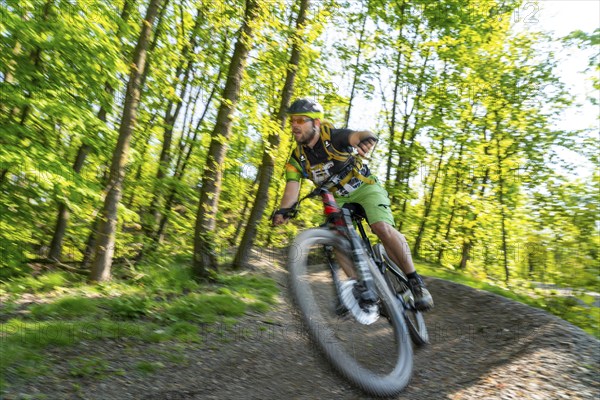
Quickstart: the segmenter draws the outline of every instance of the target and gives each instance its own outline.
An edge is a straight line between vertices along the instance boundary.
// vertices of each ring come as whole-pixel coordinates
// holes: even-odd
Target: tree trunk
[[[205,279],[209,276],[207,268],[216,269],[217,261],[214,252],[214,244],[213,237],[216,224],[215,218],[217,210],[221,189],[222,172],[221,167],[224,161],[226,152],[226,142],[231,132],[231,118],[235,110],[239,96],[243,72],[251,44],[253,32],[252,25],[258,17],[259,9],[258,0],[247,0],[244,19],[239,36],[235,44],[221,103],[217,116],[216,123],[211,136],[211,141],[203,174],[195,228],[193,268],[196,276],[201,279]]]
[[[502,248],[503,256],[503,265],[505,272],[505,283],[509,284],[510,273],[509,275],[508,256],[509,258],[508,252],[507,237],[508,235],[506,225],[506,221],[507,217],[506,212],[506,206],[504,198],[504,188],[505,178],[502,171],[503,163],[503,157],[501,156],[500,141],[501,140],[500,133],[500,123],[497,121],[495,134],[496,136],[496,154],[498,173],[499,176],[498,181],[499,188],[498,189],[498,198],[500,205],[501,227]]]
[[[259,184],[251,213],[235,257],[233,264],[234,268],[244,268],[248,263],[250,253],[255,237],[257,229],[264,212],[265,208],[269,201],[269,188],[275,166],[275,160],[280,141],[279,132],[272,131],[269,135],[268,142],[263,151],[262,161],[259,172]],[[307,10],[309,6],[309,0],[300,0],[300,6],[296,22],[296,29],[292,41],[292,47],[289,64],[287,70],[285,82],[282,91],[280,104],[276,119],[282,131],[285,129],[285,122],[286,110],[289,104],[293,94],[293,89],[302,51],[299,40],[302,36],[305,26]]]
[[[160,6],[166,0],[150,0],[146,16],[142,22],[141,33],[133,55],[133,63],[127,87],[123,113],[119,130],[119,136],[111,165],[109,181],[106,189],[107,193],[101,213],[101,218],[94,250],[92,266],[89,278],[93,281],[105,281],[111,279],[111,266],[114,253],[117,219],[117,209],[121,199],[121,188],[125,173],[125,167],[128,157],[130,141],[137,117],[137,109],[139,104],[142,75],[145,69],[146,63],[147,48],[152,35],[152,27]]]
[[[61,261],[61,256],[64,236],[67,226],[70,213],[65,203],[61,202],[59,205],[58,214],[53,237],[50,245],[49,258],[57,261]],[[79,148],[73,168],[74,172],[78,174],[81,170],[85,159],[90,149],[88,145],[84,144]]]
[[[391,200],[393,205],[397,201],[398,191],[408,191],[413,160],[412,151],[420,122],[423,118],[423,112],[421,109],[421,103],[423,95],[423,89],[430,53],[427,51],[422,64],[420,74],[418,81],[419,82],[414,95],[413,103],[409,113],[408,108],[408,97],[404,98],[405,109],[401,140],[400,139],[398,165],[396,169],[395,186],[396,190],[392,194]],[[407,139],[409,120],[414,113],[416,116],[408,138]],[[404,196],[402,211],[404,217],[406,210],[408,201],[408,197]],[[404,218],[402,218],[399,225],[399,230],[402,230]],[[408,62],[405,70],[408,70]]]
[[[391,191],[391,172],[395,147],[394,140],[395,142],[396,114],[398,99],[398,92],[402,78],[400,71],[401,65],[401,56],[402,58],[401,44],[403,37],[404,19],[404,15],[406,7],[406,1],[403,0],[400,9],[400,26],[398,27],[397,50],[395,65],[395,78],[393,96],[391,114],[391,119],[389,123],[389,135],[390,135],[385,178],[385,186],[388,191]]]
[[[143,73],[141,79],[140,88],[141,96],[143,96],[145,92],[146,82],[149,74],[145,71],[151,71],[153,59],[152,54],[158,43],[158,40],[162,35],[166,11],[168,7],[165,6],[160,9],[158,16],[156,19],[156,28],[151,42],[146,52],[147,53],[146,60],[146,65]],[[169,0],[165,0],[168,4]]]
[[[68,223],[70,212],[66,204],[60,202],[59,206],[56,225],[50,247],[49,258],[59,261],[61,257],[64,236]],[[74,172],[79,174],[90,151],[90,147],[87,143],[82,143],[79,148],[77,154],[73,167]],[[129,17],[132,0],[125,0],[121,16],[122,24],[126,24]],[[107,118],[107,110],[103,104],[98,113],[98,119],[106,124]],[[115,90],[107,83],[105,83],[105,89],[111,98]],[[123,32],[121,27],[124,26],[120,24],[116,34],[119,39],[122,37]]]
[[[195,127],[194,132],[189,145],[186,149],[181,148],[180,156],[177,161],[173,177],[178,181],[182,180],[184,175],[190,158],[195,146],[198,142],[198,134],[200,133],[201,127],[207,115],[221,80],[223,68],[219,68],[218,74],[205,105],[203,112]],[[165,204],[165,209],[159,222],[156,234],[153,238],[152,247],[151,249],[155,249],[162,240],[164,235],[169,216],[171,210],[177,194],[177,185],[172,185]],[[221,54],[221,61],[218,65],[222,65],[226,56],[228,47],[226,37],[223,40],[223,50]]]
[[[465,238],[463,242],[461,258],[457,268],[462,270],[466,268],[467,263],[470,259],[470,256],[473,245],[473,237],[475,228],[471,227],[465,235]],[[480,190],[479,196],[481,199],[485,195],[485,191],[489,178],[490,171],[488,167],[485,172]],[[471,223],[475,223],[478,217],[478,214],[474,213],[471,219]]]
[[[156,175],[156,185],[149,209],[147,221],[144,227],[144,230],[148,236],[153,237],[155,232],[154,228],[161,218],[160,211],[158,210],[162,197],[163,199],[161,184],[166,175],[171,163],[171,146],[173,135],[174,127],[182,108],[184,98],[188,89],[191,74],[194,68],[193,52],[196,45],[196,36],[201,25],[203,14],[199,9],[195,24],[190,34],[190,44],[185,46],[182,51],[181,60],[175,72],[175,79],[178,80],[180,75],[184,74],[179,91],[178,101],[174,102],[169,100],[165,114],[163,137],[163,144],[160,155],[158,167]]]
[[[345,118],[345,127],[348,127],[352,106],[352,103],[355,95],[356,87],[360,78],[359,70],[360,66],[360,59],[362,51],[362,47],[364,42],[364,35],[368,13],[366,10],[363,14],[363,17],[361,29],[358,41],[358,46],[356,55],[356,59],[354,69],[354,73],[349,100],[348,107],[346,111]]]
[[[238,216],[235,230],[233,235],[228,241],[231,246],[235,246],[236,243],[239,237],[242,232],[242,229],[244,225],[244,220],[247,214],[248,209],[250,205],[250,196],[247,196],[244,201],[244,204]],[[253,189],[258,179],[253,183],[252,189]],[[258,174],[256,178],[259,178]]]
[[[396,118],[396,113],[398,98],[398,92],[401,80],[400,71],[401,52],[399,48],[397,54],[395,77],[394,91],[392,103],[391,116],[391,120],[389,126],[389,137],[390,135],[385,178],[385,184],[388,191],[391,191],[391,173],[395,146],[394,142],[395,140]]]
[[[445,250],[448,244],[449,239],[453,221],[456,213],[457,207],[457,199],[459,194],[461,190],[463,175],[462,169],[462,159],[463,155],[464,143],[461,143],[459,151],[457,166],[455,185],[454,196],[454,200],[451,209],[450,216],[447,223],[443,239],[440,243],[437,255],[437,263],[441,263],[443,256]]]
[[[444,154],[445,150],[445,135],[443,138],[442,136],[440,155],[437,166],[430,192],[429,197],[425,202],[425,207],[423,216],[418,232],[415,242],[413,250],[414,257],[417,258],[420,256],[420,249],[426,226],[432,207],[436,187],[440,172]]]
[[[133,146],[137,148],[140,155],[139,158],[140,162],[136,165],[136,171],[131,182],[132,184],[139,182],[142,176],[143,168],[150,143],[152,139],[152,135],[148,134],[147,136],[138,138]],[[136,187],[132,185],[132,188],[127,188],[130,194],[128,199],[124,202],[127,208],[130,209],[132,208],[135,200],[137,192]],[[155,119],[158,117],[158,113],[154,113],[151,117],[147,122],[142,125],[140,124],[141,129],[138,131],[142,132],[148,132],[154,124]],[[143,143],[140,150],[137,143],[143,138]],[[140,209],[140,215],[142,212]]]
[[[462,270],[466,269],[467,262],[469,261],[471,252],[473,246],[474,224],[478,217],[478,214],[474,213],[471,219],[472,227],[468,228],[463,241],[461,259],[457,267],[458,269]],[[485,171],[481,184],[479,195],[479,198],[483,198],[490,175],[490,168],[488,167]],[[487,128],[484,127],[482,133],[482,140],[487,143]],[[476,178],[474,177],[471,192],[471,196],[474,192],[476,187]],[[484,153],[487,157],[489,154],[489,146],[484,146]]]

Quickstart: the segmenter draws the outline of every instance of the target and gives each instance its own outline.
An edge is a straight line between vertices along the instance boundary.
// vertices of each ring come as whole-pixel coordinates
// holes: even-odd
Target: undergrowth
[[[73,273],[52,271],[32,276],[22,277],[2,282],[0,289],[3,319],[0,325],[0,389],[5,388],[9,377],[16,375],[26,378],[41,375],[52,369],[44,355],[44,350],[52,346],[72,346],[84,341],[103,339],[130,339],[148,342],[161,342],[169,340],[177,342],[200,342],[202,338],[200,331],[205,325],[220,322],[231,324],[247,312],[264,313],[275,303],[278,290],[274,281],[258,275],[245,273],[230,274],[226,273],[216,274],[214,283],[200,283],[193,279],[189,259],[181,257],[157,258],[135,268],[116,268],[111,282],[91,285],[85,282],[85,277]],[[109,371],[103,360],[81,357],[70,362],[72,376],[103,376]],[[140,364],[137,369],[145,373],[155,371],[160,366],[153,364]]]
[[[475,288],[494,293],[531,306],[545,310],[579,327],[600,340],[600,308],[593,305],[594,298],[584,293],[573,293],[568,296],[559,296],[558,292],[541,290],[532,286],[530,282],[516,282],[509,286],[496,282],[487,282],[478,277],[473,277],[466,271],[459,271],[417,260],[416,265],[419,271],[424,275],[441,278]]]

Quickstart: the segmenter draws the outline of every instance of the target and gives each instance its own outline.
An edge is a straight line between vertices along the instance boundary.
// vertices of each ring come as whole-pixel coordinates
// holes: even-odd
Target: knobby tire
[[[328,320],[315,300],[319,293],[313,293],[308,274],[308,256],[311,248],[322,246],[331,246],[348,254],[350,250],[348,241],[336,232],[322,228],[313,228],[300,233],[291,245],[288,259],[291,293],[312,338],[331,363],[343,376],[366,392],[378,396],[392,396],[403,390],[410,380],[413,366],[413,352],[406,325],[398,302],[374,262],[369,258],[369,269],[372,274],[377,294],[383,303],[385,317],[381,315],[379,323],[386,324],[391,340],[385,344],[395,348],[392,352],[366,357],[378,358],[371,361],[375,364],[382,362],[392,353],[395,359],[389,361],[391,371],[378,372],[374,369],[361,364],[356,357],[344,348],[347,344],[335,331],[335,327]],[[369,326],[364,326],[360,327],[368,330]],[[365,341],[371,340],[365,337]]]

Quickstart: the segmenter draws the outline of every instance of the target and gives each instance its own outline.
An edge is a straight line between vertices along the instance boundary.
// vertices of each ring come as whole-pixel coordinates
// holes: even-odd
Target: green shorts
[[[382,221],[386,222],[392,226],[396,225],[391,211],[389,195],[380,183],[376,180],[374,184],[363,183],[360,187],[353,191],[347,196],[335,196],[336,201],[340,207],[347,203],[357,203],[361,205],[365,211],[369,225]]]

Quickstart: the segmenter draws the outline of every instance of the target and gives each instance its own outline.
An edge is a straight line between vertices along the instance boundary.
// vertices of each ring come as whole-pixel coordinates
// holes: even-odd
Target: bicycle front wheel
[[[379,310],[383,316],[368,325],[359,323],[341,306],[336,285],[332,275],[343,281],[351,279],[344,271],[355,270],[350,257],[350,246],[348,240],[328,229],[316,228],[302,232],[294,241],[291,246],[288,260],[291,292],[312,338],[337,370],[349,380],[368,393],[379,396],[389,396],[399,393],[409,382],[413,367],[412,347],[404,320],[398,303],[372,259],[369,258],[369,270],[373,278]]]

